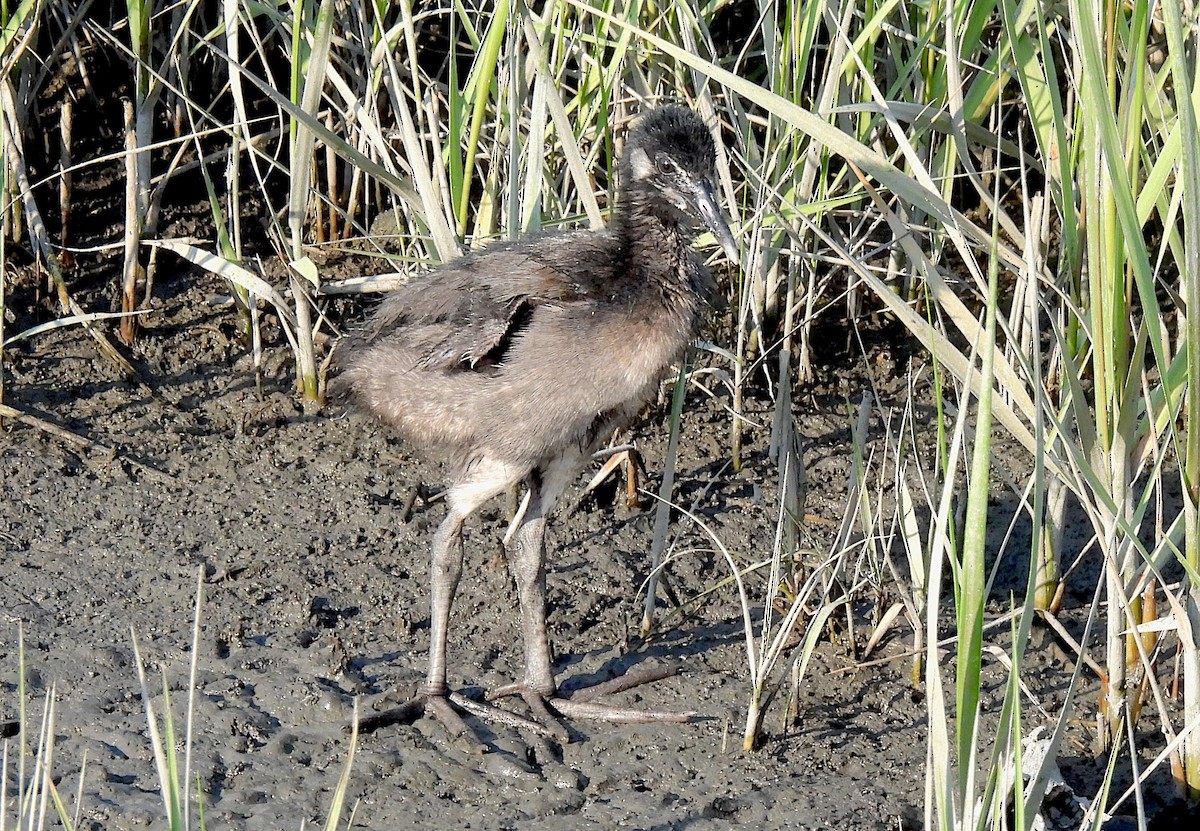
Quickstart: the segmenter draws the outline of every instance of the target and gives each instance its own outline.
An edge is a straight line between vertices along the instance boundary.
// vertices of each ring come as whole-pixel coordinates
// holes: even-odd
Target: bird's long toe
[[[686,723],[696,717],[697,713],[650,709],[630,708],[603,704],[592,701],[578,701],[572,698],[554,698],[547,701],[549,707],[568,718],[594,720],[622,724],[671,723]]]
[[[486,752],[487,746],[461,716],[456,708],[459,703],[450,699],[462,699],[459,695],[447,691],[433,692],[423,689],[418,694],[396,706],[381,710],[360,720],[359,727],[360,732],[369,733],[382,728],[399,724],[411,725],[424,716],[439,721],[453,740],[461,740],[469,750],[476,754]]]
[[[695,717],[696,713],[634,708],[599,703],[586,696],[581,698],[545,695],[524,685],[513,685],[493,692],[488,698],[498,697],[497,693],[520,696],[526,703],[536,721],[550,730],[556,737],[563,741],[569,740],[567,731],[561,725],[559,718],[600,721],[623,724],[660,723],[685,723]]]
[[[678,664],[656,664],[630,670],[607,681],[576,689],[568,695],[561,695],[554,687],[549,690],[527,683],[506,685],[491,691],[487,696],[489,700],[518,695],[524,700],[538,722],[547,725],[557,723],[556,716],[572,719],[598,720],[613,723],[635,724],[644,723],[685,723],[696,717],[696,713],[626,707],[600,703],[596,699],[676,675],[678,671]]]
[[[696,717],[696,713],[661,710],[647,710],[614,706],[598,703],[596,699],[674,676],[680,670],[677,662],[653,663],[633,668],[606,681],[575,689],[564,697],[553,699],[550,703],[557,711],[570,718],[582,718],[619,723],[684,723]]]
[[[459,742],[473,753],[481,754],[488,751],[489,747],[479,734],[463,717],[464,713],[479,720],[505,726],[564,743],[570,742],[570,733],[546,707],[546,702],[553,699],[521,685],[515,685],[505,694],[520,695],[525,700],[532,714],[532,719],[483,701],[478,701],[453,691],[439,692],[422,691],[399,705],[378,711],[360,720],[359,732],[367,733],[398,724],[411,725],[423,717],[432,718],[440,723],[454,741]]]

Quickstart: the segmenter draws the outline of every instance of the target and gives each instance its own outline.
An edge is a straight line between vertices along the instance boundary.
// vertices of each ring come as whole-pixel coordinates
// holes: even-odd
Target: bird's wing
[[[525,298],[516,298],[504,305],[493,302],[480,302],[477,297],[469,309],[450,326],[443,322],[417,326],[407,333],[410,344],[417,347],[423,355],[417,364],[423,368],[460,369],[481,369],[494,366],[500,363],[512,337],[528,324],[533,308],[532,304]],[[422,340],[419,334],[428,334],[428,339],[423,343],[413,343]]]
[[[541,242],[488,250],[482,256],[462,258],[388,294],[380,305],[364,338],[369,342],[396,337],[418,357],[417,365],[423,368],[485,370],[500,364],[513,338],[531,322],[539,307],[583,301],[594,293],[587,280],[572,279],[558,263],[574,246],[560,244],[555,250]]]
[[[551,238],[517,250],[495,252],[482,260],[477,278],[479,284],[486,285],[488,293],[497,301],[503,302],[517,298],[527,298],[547,302],[570,302],[584,299],[590,296],[587,268],[575,269],[571,261],[579,246],[563,244],[557,250],[547,245]]]

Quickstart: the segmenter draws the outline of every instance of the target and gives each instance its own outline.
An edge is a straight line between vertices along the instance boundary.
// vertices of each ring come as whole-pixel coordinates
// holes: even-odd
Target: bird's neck
[[[613,218],[612,229],[624,244],[631,264],[636,264],[645,276],[670,282],[687,281],[689,276],[691,232],[663,207],[657,206],[643,193],[635,189],[623,195]]]
[[[690,331],[710,300],[714,287],[709,271],[691,250],[692,232],[670,209],[636,191],[624,195],[615,212],[611,228],[620,241],[625,257],[624,267],[620,269],[625,279],[641,287],[635,295],[646,300],[654,296],[661,305],[661,310],[669,316],[678,318],[681,329]]]

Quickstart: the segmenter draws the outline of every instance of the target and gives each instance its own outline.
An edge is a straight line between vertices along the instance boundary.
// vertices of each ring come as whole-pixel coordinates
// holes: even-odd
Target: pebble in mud
[[[504,777],[523,782],[536,783],[542,781],[541,775],[531,766],[519,760],[514,753],[504,752],[503,743],[498,743],[499,750],[483,754],[480,758],[478,769],[486,774]]]

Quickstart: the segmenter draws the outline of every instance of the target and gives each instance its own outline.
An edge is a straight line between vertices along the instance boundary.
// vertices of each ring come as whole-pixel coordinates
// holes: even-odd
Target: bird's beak
[[[696,195],[697,206],[704,226],[711,232],[731,262],[736,265],[740,265],[740,252],[721,210],[718,203],[713,185],[706,178],[697,182]]]

